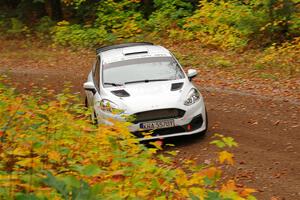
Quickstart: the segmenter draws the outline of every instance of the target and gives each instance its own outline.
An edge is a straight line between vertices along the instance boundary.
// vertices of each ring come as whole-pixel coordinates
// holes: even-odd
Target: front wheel
[[[85,97],[85,101],[84,104],[87,109],[88,107],[88,101],[87,97]]]
[[[96,124],[94,125],[98,124],[98,122],[96,114],[92,109],[90,117],[92,124]],[[85,103],[84,103],[86,108],[89,108],[88,100],[86,96],[85,99]]]
[[[98,121],[97,116],[95,112],[94,111],[91,115],[91,120],[94,125],[97,125],[98,123]]]

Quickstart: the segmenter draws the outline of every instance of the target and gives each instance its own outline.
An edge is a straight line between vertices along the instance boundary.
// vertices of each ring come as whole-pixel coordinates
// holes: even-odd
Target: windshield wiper
[[[119,83],[105,82],[103,83],[106,85],[118,86],[122,86],[124,84]]]
[[[145,82],[143,83],[153,82],[160,81],[164,81],[173,80],[171,79],[144,79],[146,80],[141,80],[133,81],[125,82],[124,84],[138,83]]]

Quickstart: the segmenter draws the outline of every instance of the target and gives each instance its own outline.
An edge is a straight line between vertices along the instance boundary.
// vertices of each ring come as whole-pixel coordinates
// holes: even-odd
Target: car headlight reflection
[[[100,101],[100,109],[105,112],[113,114],[120,114],[124,112],[123,110],[118,108],[118,106],[114,103],[108,100],[104,99]]]
[[[192,88],[188,94],[187,98],[184,103],[184,105],[189,106],[200,100],[201,97],[199,92],[194,88],[193,89]]]

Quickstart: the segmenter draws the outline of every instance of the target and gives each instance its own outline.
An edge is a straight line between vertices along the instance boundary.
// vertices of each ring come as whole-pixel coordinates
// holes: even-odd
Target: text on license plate
[[[172,127],[176,126],[175,125],[174,120],[172,119],[168,120],[162,120],[146,122],[140,124],[140,128],[145,130],[158,129]]]

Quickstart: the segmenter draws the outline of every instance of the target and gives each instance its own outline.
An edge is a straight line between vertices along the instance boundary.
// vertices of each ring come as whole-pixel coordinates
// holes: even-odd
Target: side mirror
[[[91,82],[85,82],[83,85],[84,89],[88,91],[91,91],[94,95],[96,93],[96,89],[93,83]]]
[[[187,73],[187,75],[190,81],[195,77],[196,77],[198,73],[197,70],[193,69],[189,69]]]

